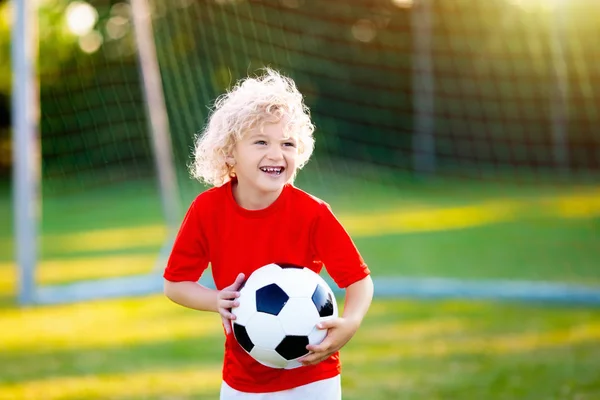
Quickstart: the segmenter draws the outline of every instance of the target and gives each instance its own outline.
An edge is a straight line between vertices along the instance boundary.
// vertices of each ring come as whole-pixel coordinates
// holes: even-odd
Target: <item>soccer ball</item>
[[[237,317],[232,322],[233,333],[240,346],[258,362],[268,367],[282,369],[293,369],[303,365],[297,360],[307,354],[306,345],[322,343],[328,330],[317,329],[316,325],[321,321],[337,317],[338,313],[337,304],[331,288],[318,274],[307,268],[286,264],[269,264],[256,270],[248,277],[240,291],[239,306],[232,309],[232,313]]]

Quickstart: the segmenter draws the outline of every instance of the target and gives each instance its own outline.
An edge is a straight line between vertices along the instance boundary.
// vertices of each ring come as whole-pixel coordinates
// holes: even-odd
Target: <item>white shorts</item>
[[[238,391],[232,388],[224,382],[221,384],[220,400],[230,400],[234,399],[253,400],[304,400],[308,399],[313,400],[341,400],[341,375],[335,377],[318,381],[305,385],[282,391],[267,393],[247,393]]]

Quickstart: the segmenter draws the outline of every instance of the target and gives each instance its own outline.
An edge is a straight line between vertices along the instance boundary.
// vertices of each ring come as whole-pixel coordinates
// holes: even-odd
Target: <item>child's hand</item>
[[[346,318],[341,317],[321,322],[316,326],[320,329],[329,329],[325,338],[319,345],[308,345],[307,348],[310,353],[301,359],[299,361],[304,365],[315,365],[329,357],[340,349],[350,340],[357,330],[360,325]]]
[[[231,333],[231,323],[230,321],[236,318],[231,312],[231,308],[239,306],[239,303],[236,299],[240,296],[240,292],[238,290],[244,281],[245,276],[242,272],[237,277],[233,284],[225,288],[218,292],[217,301],[217,309],[220,315],[227,334]]]

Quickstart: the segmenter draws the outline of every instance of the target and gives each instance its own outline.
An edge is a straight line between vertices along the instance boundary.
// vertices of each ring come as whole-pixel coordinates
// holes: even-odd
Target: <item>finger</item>
[[[222,315],[228,318],[229,319],[236,319],[236,316],[232,313],[231,308],[224,308],[223,311]]]
[[[237,298],[240,296],[240,292],[232,290],[227,290],[225,289],[219,292],[219,297],[222,299],[232,299]]]
[[[231,325],[231,321],[227,319],[223,318],[222,317],[222,322],[227,335],[231,333],[232,331]]]
[[[299,360],[303,365],[314,365],[319,363],[327,358],[327,355],[317,354],[318,353],[313,353]]]
[[[312,359],[313,361],[315,357],[313,352],[309,352],[308,354],[303,357],[297,360],[301,363],[304,364],[312,362]]]
[[[316,325],[318,329],[326,329],[335,328],[339,323],[339,319],[337,318],[331,318],[333,319],[329,319],[321,321]]]
[[[331,341],[326,338],[324,341],[317,345],[312,345],[310,344],[306,346],[306,349],[313,353],[320,353],[325,352],[329,350],[331,346]]]
[[[313,353],[321,353],[327,351],[327,348],[323,347],[322,347],[319,345],[309,345],[305,348],[308,350]]]
[[[241,286],[245,279],[245,275],[243,273],[239,273],[234,282],[230,285],[221,290],[224,291],[237,291],[237,289]]]
[[[231,313],[231,309],[239,306],[239,301],[235,300],[222,300],[220,303],[220,307],[226,310]]]

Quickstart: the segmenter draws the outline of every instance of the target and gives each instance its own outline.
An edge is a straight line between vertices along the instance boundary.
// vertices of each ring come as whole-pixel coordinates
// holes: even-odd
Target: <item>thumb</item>
[[[243,273],[239,273],[233,285],[234,286],[236,290],[241,286],[245,279],[245,275]]]
[[[242,273],[238,274],[238,275],[233,283],[224,289],[225,290],[231,290],[235,291],[238,290],[238,289],[244,281],[245,275]]]

